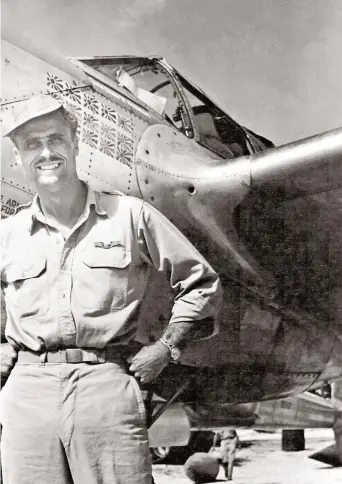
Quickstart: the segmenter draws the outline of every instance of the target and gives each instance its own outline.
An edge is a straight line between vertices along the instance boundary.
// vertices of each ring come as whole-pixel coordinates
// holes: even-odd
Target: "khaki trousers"
[[[3,480],[5,484],[151,484],[151,465],[147,431],[145,422],[146,418],[144,406],[139,387],[135,379],[127,374],[124,366],[116,363],[90,364],[46,363],[42,366],[38,363],[16,364],[0,395],[0,421],[2,425],[1,451]]]

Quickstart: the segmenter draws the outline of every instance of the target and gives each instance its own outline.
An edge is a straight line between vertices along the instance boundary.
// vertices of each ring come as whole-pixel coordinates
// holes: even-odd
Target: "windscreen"
[[[83,62],[126,89],[137,98],[166,119],[173,124],[172,117],[175,112],[178,105],[178,98],[177,91],[171,79],[166,70],[155,61],[147,58],[121,58],[100,58],[81,60]]]

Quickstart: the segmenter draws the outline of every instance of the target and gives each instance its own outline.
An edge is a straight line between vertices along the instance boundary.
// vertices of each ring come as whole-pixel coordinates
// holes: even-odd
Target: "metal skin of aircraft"
[[[156,457],[166,456],[169,449],[175,446],[175,441],[178,446],[187,444],[190,436],[190,432],[199,431],[206,429],[217,429],[227,427],[244,429],[249,428],[257,430],[296,429],[314,429],[333,428],[339,413],[336,407],[336,403],[305,391],[297,396],[269,401],[240,404],[233,404],[221,406],[219,410],[213,413],[207,408],[204,412],[201,406],[198,411],[190,405],[175,404],[162,415],[149,430],[151,447],[156,449]],[[163,447],[162,451],[158,450],[158,446]],[[337,454],[334,460],[338,461]],[[334,453],[336,454],[336,447]]]
[[[80,153],[78,157],[78,175],[96,190],[106,192],[119,191],[145,200],[166,215],[188,238],[207,259],[219,274],[224,288],[224,298],[220,315],[220,330],[205,340],[190,342],[182,354],[180,364],[167,366],[153,386],[155,394],[171,402],[177,398],[200,419],[201,427],[210,428],[213,412],[219,416],[229,404],[269,400],[289,397],[342,377],[342,220],[342,128],[274,149],[271,142],[241,126],[226,114],[199,89],[194,86],[160,57],[99,57],[67,60],[33,45],[26,39],[3,29],[2,58],[2,113],[5,117],[16,104],[36,94],[48,94],[61,101],[79,120]],[[167,282],[157,272],[152,278],[141,306],[138,340],[146,345],[157,339],[169,321],[173,297]],[[10,216],[17,206],[30,200],[33,194],[15,161],[10,140],[4,139],[2,145],[2,215]]]

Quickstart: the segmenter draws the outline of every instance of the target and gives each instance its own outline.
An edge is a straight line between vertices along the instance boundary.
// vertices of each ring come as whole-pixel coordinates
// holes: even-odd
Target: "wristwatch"
[[[173,361],[177,361],[180,357],[181,356],[181,352],[180,349],[175,346],[167,341],[166,339],[162,337],[162,338],[159,339],[160,342],[169,349],[171,357]]]

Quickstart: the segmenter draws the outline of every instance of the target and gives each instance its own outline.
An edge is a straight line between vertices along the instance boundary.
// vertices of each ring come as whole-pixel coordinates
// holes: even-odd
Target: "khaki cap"
[[[32,119],[51,113],[60,109],[64,105],[49,95],[38,95],[23,101],[19,101],[13,105],[6,114],[6,118],[4,119],[3,130],[3,137],[7,137],[16,129]]]

